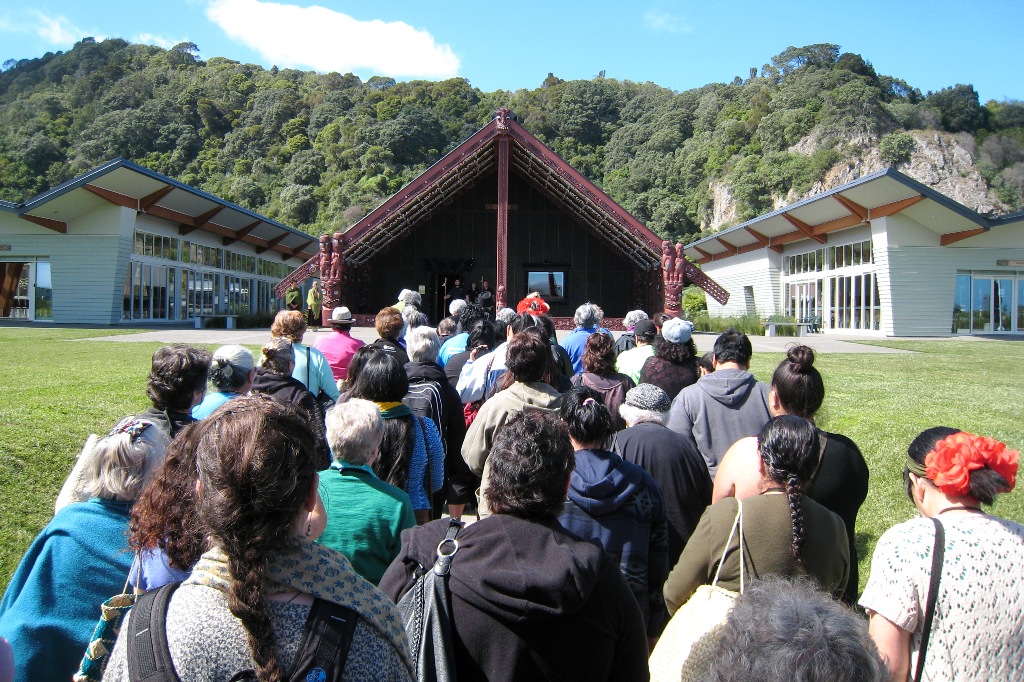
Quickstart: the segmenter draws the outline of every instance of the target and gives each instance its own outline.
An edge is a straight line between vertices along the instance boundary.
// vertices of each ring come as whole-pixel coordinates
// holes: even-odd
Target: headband
[[[924,460],[924,475],[932,481],[940,491],[948,495],[960,497],[970,495],[970,475],[972,471],[987,468],[991,469],[1007,481],[1008,485],[1004,492],[1009,492],[1014,488],[1018,465],[1019,451],[1008,450],[1006,444],[989,437],[980,436],[964,432],[960,432],[939,440]]]

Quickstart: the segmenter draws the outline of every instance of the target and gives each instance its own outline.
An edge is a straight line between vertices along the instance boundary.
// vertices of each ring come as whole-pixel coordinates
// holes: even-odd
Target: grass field
[[[915,351],[911,354],[824,354],[815,362],[825,378],[827,398],[818,420],[820,427],[849,436],[861,447],[871,470],[870,492],[858,518],[857,538],[863,582],[867,578],[871,552],[879,535],[892,525],[911,517],[916,512],[902,491],[901,474],[907,443],[925,427],[947,425],[999,438],[1018,450],[1024,446],[1024,343],[1009,341],[876,341],[870,343]],[[53,501],[89,433],[105,433],[121,416],[147,408],[145,381],[155,344],[82,340],[104,335],[125,333],[119,329],[0,328],[0,477],[0,589],[5,587],[26,547],[52,516]],[[1024,523],[1024,493],[1019,490],[998,500],[994,513]],[[781,354],[757,354],[751,371],[767,382]]]

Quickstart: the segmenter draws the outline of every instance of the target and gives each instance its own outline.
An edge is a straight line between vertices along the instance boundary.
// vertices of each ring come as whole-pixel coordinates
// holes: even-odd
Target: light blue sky
[[[680,91],[743,76],[789,46],[831,42],[870,61],[879,73],[899,77],[925,92],[960,83],[972,83],[984,101],[1024,98],[1024,4],[1019,0],[975,0],[969,3],[946,0],[862,0],[858,2],[782,2],[663,0],[595,0],[591,2],[520,0],[513,2],[322,0],[316,5],[290,0],[186,0],[155,2],[132,0],[35,0],[30,3],[4,0],[0,9],[0,60],[40,57],[48,51],[67,50],[82,36],[113,37],[168,46],[184,41],[196,42],[204,59],[219,56],[262,65],[354,73],[365,79],[373,75],[389,75],[398,79],[464,77],[483,91],[538,88],[549,71],[562,79],[590,79],[603,70],[609,78],[649,81]]]

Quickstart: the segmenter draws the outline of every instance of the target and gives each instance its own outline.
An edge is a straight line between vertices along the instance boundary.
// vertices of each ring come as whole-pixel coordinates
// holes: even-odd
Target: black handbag
[[[411,588],[398,602],[397,607],[406,629],[418,682],[455,682],[456,674],[452,641],[451,610],[451,597],[448,584],[451,562],[458,549],[457,534],[463,526],[462,522],[451,518],[446,537],[438,544],[435,564],[416,580]]]

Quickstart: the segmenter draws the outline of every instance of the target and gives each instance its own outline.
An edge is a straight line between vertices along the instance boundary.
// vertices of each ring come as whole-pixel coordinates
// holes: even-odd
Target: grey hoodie
[[[694,444],[707,463],[710,475],[714,479],[719,463],[729,447],[739,439],[750,436],[756,436],[770,417],[768,409],[768,385],[757,381],[749,371],[738,369],[720,369],[701,378],[697,383],[683,389],[672,402],[668,427],[684,436]]]

